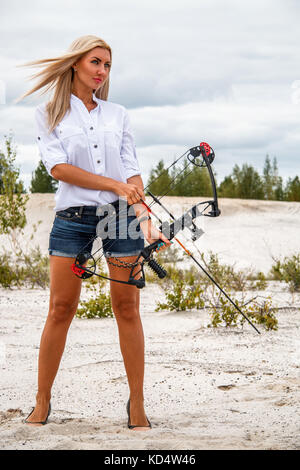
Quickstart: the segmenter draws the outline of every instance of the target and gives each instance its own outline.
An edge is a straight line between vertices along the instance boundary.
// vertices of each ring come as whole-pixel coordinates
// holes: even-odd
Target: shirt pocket
[[[111,125],[105,125],[104,128],[104,133],[105,145],[108,147],[112,147],[119,150],[121,149],[122,139],[122,131],[116,127]]]
[[[59,126],[58,134],[59,138],[67,152],[71,154],[80,148],[81,149],[87,145],[86,139],[86,135],[84,131],[80,126],[66,125]]]

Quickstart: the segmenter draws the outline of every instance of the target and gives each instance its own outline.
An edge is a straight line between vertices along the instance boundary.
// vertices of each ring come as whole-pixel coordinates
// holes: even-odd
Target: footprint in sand
[[[225,391],[229,390],[237,386],[233,385],[235,384],[230,384],[228,385],[222,385],[218,386],[218,389]]]

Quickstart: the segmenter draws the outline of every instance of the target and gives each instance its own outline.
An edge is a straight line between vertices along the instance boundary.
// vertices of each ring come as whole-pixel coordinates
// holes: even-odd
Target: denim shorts
[[[93,243],[99,232],[99,222],[104,222],[105,215],[96,215],[97,206],[80,206],[78,207],[70,207],[64,210],[58,211],[56,213],[49,239],[49,255],[75,258],[81,251],[92,253]],[[127,215],[129,207],[121,212],[118,207],[117,203],[112,203],[115,209],[115,217],[106,218],[109,222],[110,229],[113,225],[113,230],[108,231],[106,235],[102,239],[102,245],[104,254],[106,258],[113,257],[122,257],[138,255],[144,249],[144,238],[141,230],[135,215]],[[133,224],[136,229],[136,233],[134,237],[130,235],[130,227]]]

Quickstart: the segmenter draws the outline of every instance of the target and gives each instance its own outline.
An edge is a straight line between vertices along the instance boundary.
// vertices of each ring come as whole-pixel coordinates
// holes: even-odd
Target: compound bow
[[[176,165],[182,158],[186,157],[187,163],[181,171],[171,181],[167,192],[159,197],[155,196],[148,190],[148,195],[152,198],[152,202],[148,205],[145,201],[140,200],[147,212],[155,217],[160,223],[160,230],[170,241],[174,239],[184,250],[187,254],[218,288],[221,292],[256,331],[260,335],[259,331],[248,318],[205,269],[193,255],[176,237],[177,233],[187,228],[191,231],[193,241],[197,240],[204,232],[197,227],[194,221],[198,216],[217,217],[221,214],[218,205],[217,193],[215,181],[211,165],[216,155],[213,150],[206,142],[201,142],[199,146],[193,147],[188,150],[163,171],[166,172],[172,167]],[[103,250],[101,247],[92,254],[88,251],[82,250],[77,256],[75,262],[72,266],[72,270],[74,274],[82,279],[86,279],[94,275],[111,281],[135,286],[140,289],[145,287],[145,276],[144,267],[146,263],[160,279],[164,278],[167,274],[166,270],[154,259],[153,255],[161,242],[161,238],[145,247],[137,256],[133,263],[129,263],[119,260],[118,266],[122,266],[130,269],[128,281],[115,279],[96,272],[97,268],[97,263],[103,255]],[[196,204],[178,219],[162,204],[161,199],[169,193],[179,175],[184,172],[190,164],[202,168],[207,168],[211,182],[213,198]],[[171,224],[162,221],[153,211],[150,207],[156,203],[174,220]],[[102,250],[102,254],[95,260],[95,254]],[[88,243],[92,243],[97,237],[97,235]],[[161,177],[161,173],[154,181]],[[110,220],[106,222],[109,224]],[[88,266],[85,265],[89,262]]]

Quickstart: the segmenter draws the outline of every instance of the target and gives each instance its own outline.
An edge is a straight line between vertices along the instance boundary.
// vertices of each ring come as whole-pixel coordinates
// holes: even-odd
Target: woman
[[[35,87],[20,98],[27,96],[43,87],[54,88],[54,95],[51,101],[36,108],[36,118],[38,130],[37,142],[43,162],[49,174],[60,182],[56,195],[56,214],[49,240],[50,270],[50,293],[49,312],[41,338],[38,369],[38,391],[36,397],[36,405],[25,421],[29,425],[41,425],[46,423],[51,410],[51,389],[60,363],[66,340],[67,333],[78,306],[82,281],[72,273],[71,267],[82,248],[91,250],[90,240],[94,237],[99,219],[96,215],[96,208],[111,203],[117,208],[118,198],[127,198],[128,207],[134,205],[135,215],[128,217],[128,223],[137,217],[141,218],[144,212],[140,203],[144,198],[143,184],[135,150],[135,146],[129,123],[127,111],[124,107],[107,101],[112,56],[110,47],[100,38],[91,35],[81,37],[74,41],[66,54],[59,57],[32,62],[24,65],[48,65],[34,77],[43,76]],[[111,282],[110,291],[113,310],[117,321],[120,344],[130,391],[130,399],[127,404],[128,428],[136,430],[148,430],[151,426],[144,409],[143,383],[144,373],[144,336],[139,310],[139,290],[134,286]],[[129,269],[122,266],[122,262],[132,263],[145,244],[143,238],[133,239],[102,240],[111,279],[128,280]],[[149,244],[160,238],[165,248],[171,244],[152,224],[150,219],[140,221],[140,226]]]

